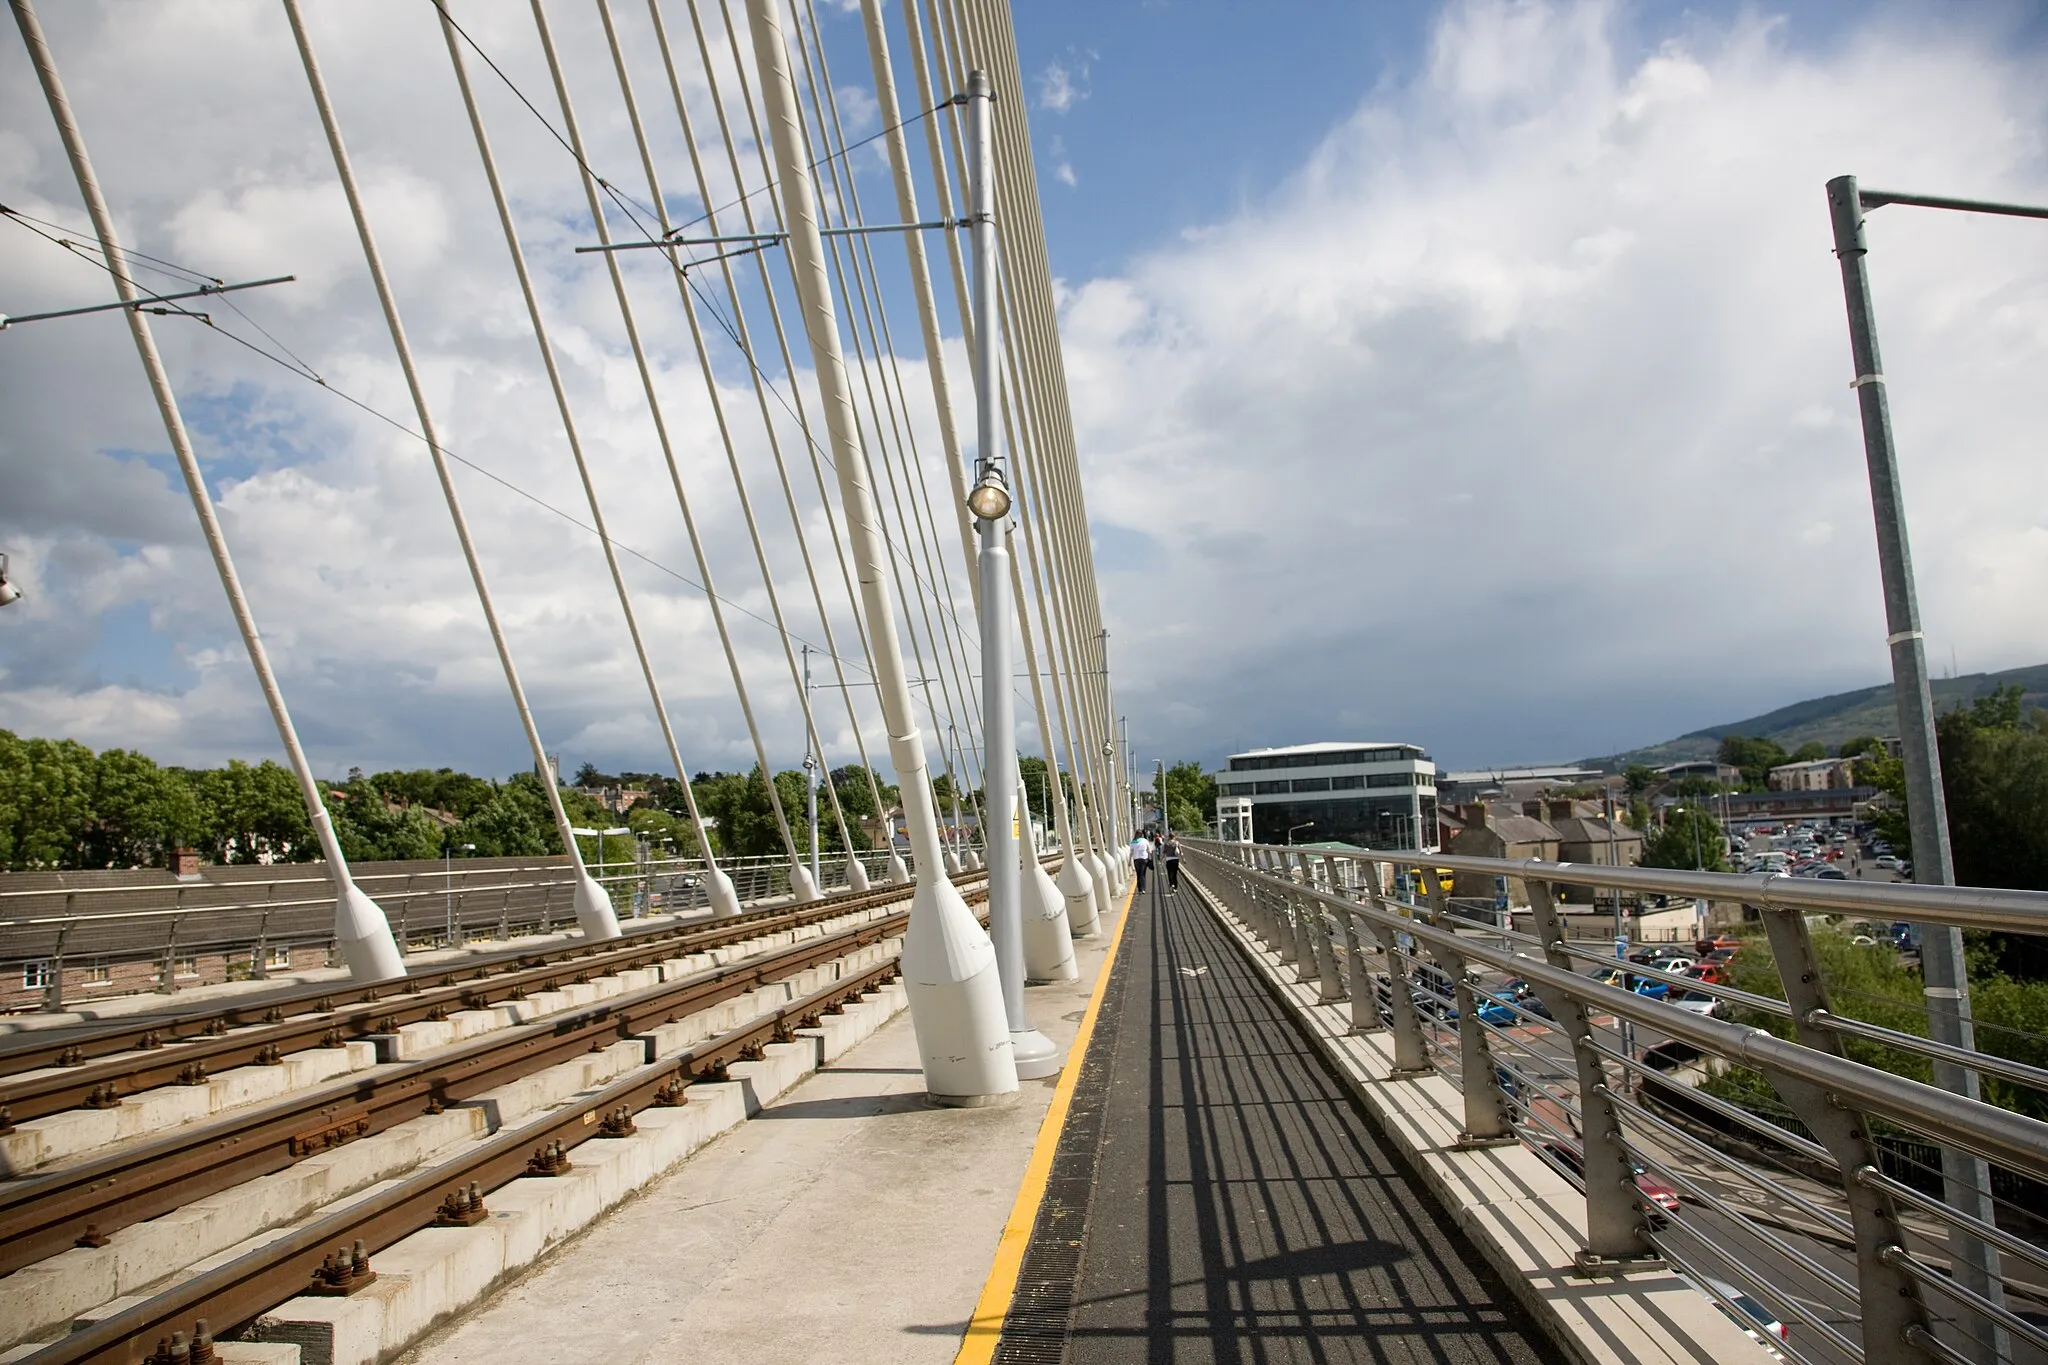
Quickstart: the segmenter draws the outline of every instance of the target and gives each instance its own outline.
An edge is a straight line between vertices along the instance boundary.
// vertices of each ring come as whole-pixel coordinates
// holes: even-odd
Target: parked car
[[[1753,1338],[1768,1345],[1766,1335],[1780,1343],[1788,1342],[1789,1336],[1786,1326],[1770,1309],[1732,1285],[1718,1280],[1708,1280],[1709,1285],[1723,1313]]]
[[[1895,856],[1888,852],[1879,855],[1875,860],[1875,867],[1881,870],[1898,871],[1901,866],[1901,861]]]
[[[1688,990],[1680,990],[1667,996],[1667,1003],[1688,1011],[1710,1017],[1719,1015],[1721,1003],[1719,998],[1700,991]]]
[[[1695,963],[1685,971],[1685,975],[1710,985],[1728,985],[1726,966],[1724,962],[1712,960]]]
[[[1666,982],[1630,973],[1614,968],[1596,973],[1593,979],[1601,984],[1629,990],[1646,998],[1661,999],[1667,995],[1670,989]]]
[[[1697,954],[1701,957],[1707,957],[1723,950],[1732,951],[1740,946],[1740,940],[1725,934],[1699,940],[1695,945]]]
[[[1667,1225],[1669,1215],[1681,1209],[1681,1199],[1677,1192],[1650,1175],[1640,1164],[1631,1163],[1637,1191],[1650,1206],[1649,1223],[1653,1229],[1661,1229]],[[1573,1176],[1583,1181],[1583,1161],[1578,1149],[1561,1142],[1546,1143],[1542,1149]]]

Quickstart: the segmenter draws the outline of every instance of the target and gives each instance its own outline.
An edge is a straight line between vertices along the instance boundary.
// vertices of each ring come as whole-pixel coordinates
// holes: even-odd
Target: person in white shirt
[[[1136,878],[1136,890],[1141,893],[1146,887],[1147,877],[1151,867],[1153,846],[1141,831],[1131,842],[1131,851]]]

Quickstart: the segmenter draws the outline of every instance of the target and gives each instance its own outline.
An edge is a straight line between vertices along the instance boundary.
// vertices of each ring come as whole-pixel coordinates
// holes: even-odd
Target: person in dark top
[[[1169,831],[1163,838],[1159,847],[1159,856],[1163,864],[1163,869],[1167,877],[1169,893],[1178,889],[1180,851],[1177,838]]]

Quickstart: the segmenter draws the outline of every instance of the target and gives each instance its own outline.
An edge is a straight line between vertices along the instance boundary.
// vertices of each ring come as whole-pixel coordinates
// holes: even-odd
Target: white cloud
[[[1092,66],[1098,55],[1091,49],[1069,48],[1064,58],[1054,59],[1041,70],[1038,79],[1039,92],[1038,107],[1056,113],[1065,113],[1089,97]]]
[[[1418,73],[1368,96],[1272,197],[1135,261],[1118,277],[1069,283],[1062,314],[1093,517],[1156,537],[1165,572],[1106,569],[1104,590],[1131,714],[1153,717],[1152,747],[1213,755],[1235,745],[1335,737],[1338,730],[1420,739],[1454,761],[1565,758],[1612,750],[1888,674],[1867,485],[1823,182],[1849,170],[1878,185],[2047,201],[2048,59],[1979,29],[1872,19],[1827,52],[1796,51],[1774,21],[1749,14],[1624,60],[1615,5],[1472,2],[1447,7]],[[2038,603],[2048,474],[2037,457],[2038,371],[2048,360],[2048,235],[2036,226],[1887,207],[1871,221],[1872,266],[1927,632],[1987,668],[2041,661]],[[1159,724],[1170,702],[1190,718]]]
[[[523,740],[421,442],[193,323],[153,320],[241,574],[300,728],[321,772],[425,762],[502,773],[526,766]],[[12,329],[0,344],[0,539],[30,595],[0,620],[0,727],[140,747],[175,763],[274,755],[277,747],[124,331],[110,315]],[[413,417],[281,13],[267,0],[191,0],[138,11],[108,3],[49,7],[44,22],[128,244],[231,280],[291,272],[298,282],[235,299],[333,386],[411,427]],[[384,0],[309,15],[434,412],[449,447],[583,521],[588,519],[430,7]],[[753,757],[702,593],[676,577],[699,578],[602,266],[571,251],[594,236],[571,163],[550,134],[471,53],[475,81],[613,536],[667,568],[622,558],[687,761],[695,768],[747,766]],[[514,651],[550,747],[609,766],[668,767],[595,539],[486,477],[458,465],[455,476]],[[674,283],[650,259],[626,265],[666,416],[774,763],[792,767],[803,749],[797,708],[746,533]],[[718,324],[732,313],[718,274],[693,275],[723,402],[792,630],[822,639],[744,362]],[[598,23],[558,8],[553,20],[593,162],[637,208],[638,224],[613,211],[614,236],[639,236],[651,202]],[[0,44],[0,167],[9,204],[73,226],[85,218],[20,46]],[[618,11],[672,217],[693,218],[702,207],[646,14]],[[0,293],[13,313],[104,299],[102,272],[3,223]],[[560,123],[528,13],[473,5],[457,15],[525,93]],[[669,19],[713,201],[736,232],[735,188],[688,25]],[[830,555],[810,464],[793,418],[770,400],[812,547]],[[720,30],[708,33],[750,187],[763,177]],[[920,439],[931,430],[929,391],[908,308],[897,322],[908,399]],[[749,261],[739,275],[761,364],[788,386]],[[837,693],[825,693],[818,711],[831,761],[852,761],[852,733]],[[819,567],[842,650],[859,646],[830,558]],[[872,97],[855,84],[834,90],[851,137],[875,124]],[[871,693],[854,692],[871,756],[887,762]],[[219,302],[208,303],[225,328],[270,345]]]

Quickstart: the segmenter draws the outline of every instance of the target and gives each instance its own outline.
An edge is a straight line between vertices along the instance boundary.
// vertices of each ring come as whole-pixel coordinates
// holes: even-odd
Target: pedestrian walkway
[[[1352,1361],[1522,1365],[1562,1358],[1403,1164],[1186,885],[1163,899],[1150,890],[1134,902],[1000,1335],[994,1361],[1117,1365],[1142,1361]],[[989,1359],[972,1334],[961,1360]]]

